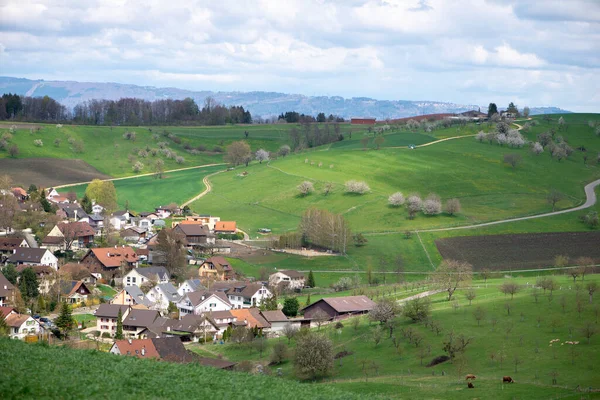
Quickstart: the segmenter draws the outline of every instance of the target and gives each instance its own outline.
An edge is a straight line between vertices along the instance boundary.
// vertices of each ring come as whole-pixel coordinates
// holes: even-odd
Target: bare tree
[[[487,283],[487,279],[488,279],[491,277],[492,273],[490,269],[482,269],[479,273],[482,278],[484,279],[484,283]]]
[[[379,344],[383,337],[383,331],[380,325],[376,326],[372,333],[372,338],[375,343],[376,347]]]
[[[442,289],[448,293],[448,301],[450,301],[455,291],[472,280],[472,267],[469,263],[453,260],[444,260],[437,268],[432,277],[435,284],[441,289]]]
[[[243,141],[238,141],[230,144],[227,148],[227,152],[225,158],[226,161],[236,166],[245,163],[249,160],[251,156],[251,152],[250,147],[247,142]]]
[[[514,282],[504,282],[500,287],[500,291],[506,295],[509,294],[511,295],[511,301],[513,298],[515,293],[516,294],[520,289],[520,288],[518,284]]]
[[[486,312],[484,311],[486,310],[479,306],[473,311],[473,315],[476,320],[477,320],[478,326],[480,326],[480,321],[485,319]]]
[[[472,343],[473,339],[472,337],[468,337],[463,334],[456,335],[454,331],[449,332],[446,340],[443,344],[443,350],[450,356],[451,360],[454,360],[456,356],[465,352],[468,345]]]
[[[297,188],[298,190],[302,196],[305,196],[309,194],[314,191],[314,187],[312,182],[308,181],[303,181]]]
[[[327,338],[318,334],[307,334],[298,340],[298,344],[295,352],[294,365],[299,376],[307,378],[315,379],[320,376],[326,376],[333,367],[334,354],[333,343]]]
[[[578,269],[581,276],[583,281],[587,272],[592,270],[592,266],[594,265],[594,261],[591,257],[587,257],[583,256],[576,259],[575,264],[580,267]]]
[[[326,182],[323,189],[323,194],[326,195],[328,195],[331,191],[333,187],[333,183],[329,182]]]
[[[581,330],[582,335],[587,338],[588,344],[590,344],[591,337],[597,333],[597,330],[595,324],[591,322],[587,322]]]
[[[586,285],[586,290],[588,291],[589,297],[589,303],[591,304],[593,301],[593,297],[594,293],[598,290],[598,283],[594,281],[595,282],[588,282]]]
[[[171,229],[162,229],[158,235],[158,239],[156,248],[157,252],[161,253],[165,260],[165,267],[171,275],[181,277],[184,271],[186,259],[185,256],[185,236]]]
[[[469,302],[469,306],[471,305],[472,301],[472,300],[476,298],[476,294],[475,290],[471,289],[470,289],[465,293],[465,297]]]
[[[565,196],[560,192],[555,189],[551,189],[546,198],[547,202],[552,206],[552,211],[555,211],[555,207],[557,203],[561,201]]]
[[[311,319],[311,323],[313,320],[317,325],[319,331],[321,327],[325,322],[326,322],[330,320],[331,317],[326,313],[320,309],[318,309],[313,315]]]
[[[17,199],[11,194],[7,193],[2,194],[0,193],[0,228],[4,229],[9,233],[12,229],[16,221],[16,217],[20,210]]]
[[[284,326],[282,332],[286,337],[288,340],[288,344],[298,335],[299,331],[299,329],[290,323]]]
[[[461,205],[459,199],[455,198],[447,200],[445,207],[445,212],[451,216],[461,211]]]
[[[509,154],[505,154],[503,159],[505,163],[511,165],[513,169],[522,162],[522,156],[519,154],[511,153],[507,153]]]
[[[530,113],[530,108],[527,106],[525,106],[522,111],[523,116],[526,118],[528,118]]]

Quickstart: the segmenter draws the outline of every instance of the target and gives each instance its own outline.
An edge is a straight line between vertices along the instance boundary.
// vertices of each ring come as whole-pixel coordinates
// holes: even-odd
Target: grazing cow
[[[476,376],[473,374],[469,374],[467,375],[466,376],[466,380],[472,380],[476,379]]]
[[[504,376],[503,379],[503,383],[514,383],[515,381],[509,376]]]
[[[468,388],[474,388],[474,384],[473,386],[472,382],[468,382]]]

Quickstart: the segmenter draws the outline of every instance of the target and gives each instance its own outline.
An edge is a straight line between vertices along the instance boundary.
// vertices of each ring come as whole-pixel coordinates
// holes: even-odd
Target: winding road
[[[203,178],[203,183],[206,187],[205,190],[193,198],[180,205],[181,209],[182,208],[188,205],[204,196],[210,192],[211,192],[212,188],[212,187],[208,178],[212,176],[225,171],[219,171],[208,175]]]

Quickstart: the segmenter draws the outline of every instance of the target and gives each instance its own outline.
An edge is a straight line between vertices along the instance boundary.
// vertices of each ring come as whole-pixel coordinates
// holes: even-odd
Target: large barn
[[[366,313],[372,309],[376,304],[366,296],[361,295],[359,296],[352,296],[329,298],[324,298],[313,303],[303,309],[305,318],[310,319],[315,318],[315,314],[319,313],[319,310],[329,316],[330,319],[333,319],[346,316]]]

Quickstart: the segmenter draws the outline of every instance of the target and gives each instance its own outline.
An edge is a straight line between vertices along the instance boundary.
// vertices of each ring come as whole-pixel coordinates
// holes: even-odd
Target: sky
[[[511,100],[519,106],[556,106],[578,112],[600,112],[600,0],[261,0],[175,1],[153,0],[0,0],[0,75],[35,79],[113,82],[194,90],[232,91],[272,91],[324,96],[365,97],[394,100],[431,100],[484,105],[494,101],[504,108]]]

